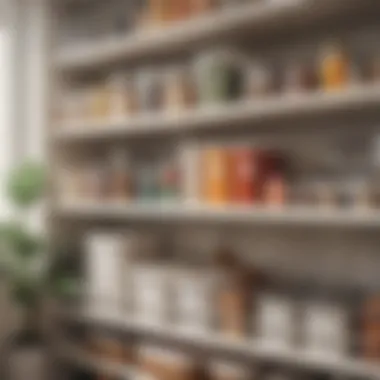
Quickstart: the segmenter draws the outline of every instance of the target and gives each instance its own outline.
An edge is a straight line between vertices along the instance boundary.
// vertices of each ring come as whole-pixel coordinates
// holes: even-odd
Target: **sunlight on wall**
[[[10,90],[10,37],[4,30],[0,30],[0,219],[4,218],[9,214],[10,210],[8,203],[6,200],[6,192],[5,185],[7,174],[11,164],[12,151],[11,126],[11,110],[9,90]]]

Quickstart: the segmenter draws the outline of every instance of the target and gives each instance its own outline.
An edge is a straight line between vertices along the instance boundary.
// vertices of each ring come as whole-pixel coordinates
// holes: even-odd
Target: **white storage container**
[[[272,294],[264,294],[259,297],[257,304],[257,315],[253,318],[257,319],[256,332],[257,338],[262,345],[276,349],[285,349],[289,348],[294,344],[295,336],[295,308],[292,301],[285,297],[279,296]]]
[[[209,331],[212,327],[214,319],[214,314],[216,307],[216,297],[217,277],[216,273],[207,270],[187,269],[182,269],[177,272],[176,277],[176,282],[174,287],[176,290],[176,317],[179,327],[184,330],[194,332],[202,332]]]
[[[349,342],[349,336],[348,315],[344,307],[331,303],[316,302],[318,303],[308,303],[305,308],[304,321],[304,339],[305,349],[311,353],[320,356],[342,355],[347,353]]]
[[[97,313],[117,313],[121,311],[124,303],[123,296],[123,280],[125,265],[125,237],[120,233],[114,233],[94,232],[89,234],[85,238],[85,248],[87,260],[86,263],[86,271],[88,306]]]
[[[151,264],[139,264],[134,267],[132,277],[133,285],[134,313],[136,318],[139,322],[148,324],[161,325],[166,323],[169,317],[169,306],[170,296],[169,292],[170,286],[170,269],[166,266]]]

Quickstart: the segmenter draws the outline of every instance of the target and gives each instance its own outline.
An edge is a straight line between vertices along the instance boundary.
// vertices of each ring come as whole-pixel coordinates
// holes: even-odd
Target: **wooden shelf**
[[[110,203],[104,202],[100,203],[83,201],[79,202],[67,202],[59,204],[53,211],[60,217],[73,218],[80,220],[88,220],[141,221],[148,221],[157,223],[166,222],[200,222],[220,224],[227,223],[254,225],[294,225],[301,226],[347,228],[380,228],[380,212],[364,208],[341,210],[307,207],[294,207],[290,206],[278,207],[238,206],[212,206],[195,204],[191,205],[185,205],[181,203],[159,203],[155,202],[139,203]]]
[[[219,132],[228,128],[233,128],[240,124],[244,124],[253,129],[261,125],[262,121],[280,121],[292,117],[329,115],[337,113],[348,113],[352,116],[354,112],[365,112],[371,109],[377,110],[380,105],[380,85],[354,87],[343,92],[323,93],[312,93],[303,95],[285,96],[280,96],[262,100],[228,104],[211,107],[205,107],[176,114],[159,114],[140,116],[134,118],[105,121],[98,120],[94,121],[72,121],[56,125],[56,130],[54,134],[56,141],[77,141],[112,139],[155,136],[173,133],[191,133],[202,131],[208,131]]]
[[[277,348],[267,346],[254,340],[233,339],[222,336],[218,334],[185,332],[176,327],[170,326],[147,325],[137,321],[119,313],[108,312],[108,315],[98,315],[88,312],[71,313],[63,313],[61,316],[75,322],[93,324],[98,324],[109,327],[133,332],[140,335],[151,337],[167,339],[207,351],[226,352],[248,358],[249,359],[274,362],[285,365],[289,365],[304,369],[322,371],[347,376],[370,378],[377,376],[380,372],[380,366],[366,361],[347,357],[328,355],[317,355],[309,353],[306,350]]]
[[[260,3],[243,5],[239,7],[223,10],[192,20],[185,21],[163,29],[152,30],[148,32],[137,32],[126,37],[110,39],[106,41],[100,41],[81,46],[66,48],[57,53],[53,62],[56,68],[66,71],[73,71],[96,68],[121,61],[130,61],[135,59],[168,54],[203,45],[206,42],[214,42],[240,31],[250,31],[259,33],[280,30],[286,30],[291,26],[300,22],[307,27],[313,21],[322,21],[332,17],[340,17],[346,13],[352,14],[356,11],[361,9],[372,2],[364,0],[305,0],[292,0],[283,2],[276,2]]]

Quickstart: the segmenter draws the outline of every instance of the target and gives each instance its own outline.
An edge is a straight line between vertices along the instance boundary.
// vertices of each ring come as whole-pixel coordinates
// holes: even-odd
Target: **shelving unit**
[[[352,15],[365,8],[367,4],[373,6],[373,1],[363,0],[359,3],[354,0],[318,0],[292,0],[283,4],[275,2],[267,4],[255,3],[209,15],[161,30],[153,30],[147,33],[138,33],[124,38],[111,40],[70,49],[58,53],[54,60],[54,66],[66,72],[88,69],[92,69],[121,61],[130,61],[138,58],[142,59],[156,55],[165,55],[183,50],[185,48],[196,48],[207,41],[215,42],[222,37],[226,37],[239,31],[244,32],[249,31],[258,33],[280,31],[286,30],[290,25],[299,23],[307,25],[317,21],[325,21],[331,18]]]
[[[351,115],[377,110],[380,103],[380,86],[362,86],[340,93],[320,93],[290,96],[280,96],[276,98],[245,102],[240,104],[224,105],[198,109],[167,115],[163,114],[140,116],[131,119],[84,121],[75,121],[65,122],[61,125],[57,125],[53,136],[57,142],[66,141],[97,141],[121,138],[136,137],[146,138],[169,134],[181,134],[207,131],[218,132],[224,130],[232,125],[249,124],[249,128],[254,129],[260,127],[260,123],[267,121],[275,121],[280,122],[287,119],[295,119],[301,116],[315,117],[315,116],[347,113]]]
[[[282,122],[302,118],[311,120],[315,118],[342,115],[348,119],[352,116],[357,117],[379,113],[380,99],[380,85],[358,85],[341,92],[322,93],[318,92],[299,95],[269,97],[262,100],[219,105],[188,110],[177,114],[154,114],[109,120],[71,120],[53,123],[49,143],[53,146],[65,145],[66,153],[70,150],[70,144],[80,142],[89,147],[94,143],[101,145],[133,139],[175,138],[179,142],[182,138],[205,132],[217,137],[226,130],[233,134],[230,126],[243,126],[246,132],[254,133],[265,128],[264,122],[270,123],[277,131],[286,132],[289,124]],[[53,56],[52,66],[59,75],[73,75],[87,71],[95,71],[117,64],[133,64],[155,57],[165,57],[202,48],[217,43],[220,39],[241,36],[246,33],[257,38],[286,31],[290,26],[306,30],[309,26],[337,19],[351,19],[355,14],[370,13],[372,9],[380,9],[379,4],[370,0],[295,0],[285,5],[274,2],[261,4],[255,3],[222,11],[162,29],[143,33],[137,32],[122,38],[95,42],[88,45],[63,49]],[[104,222],[169,224],[206,223],[211,225],[230,224],[248,226],[292,226],[298,228],[308,228],[321,227],[331,229],[363,230],[377,230],[380,226],[380,211],[362,207],[343,210],[303,207],[213,206],[180,202],[145,203],[133,202],[58,201],[54,199],[50,210],[55,220],[62,220],[98,223]],[[60,312],[57,319],[91,326],[98,325],[130,333],[140,337],[151,337],[182,344],[208,352],[227,353],[250,360],[269,362],[309,370],[323,371],[329,374],[363,378],[368,380],[377,379],[380,373],[380,366],[363,360],[346,357],[326,357],[316,356],[300,349],[282,350],[264,346],[255,340],[233,340],[217,334],[200,334],[186,333],[172,326],[157,326],[147,325],[123,315],[111,313],[107,316],[78,311]],[[134,378],[139,375],[135,369],[98,359],[68,343],[59,346],[59,358],[79,366],[112,376]],[[322,124],[320,129],[327,132],[329,127]]]
[[[365,209],[336,211],[326,209],[294,207],[284,207],[276,208],[253,206],[219,206],[185,205],[178,203],[159,204],[152,202],[138,204],[132,203],[98,203],[82,201],[82,202],[64,203],[55,210],[58,215],[71,219],[99,221],[126,221],[130,222],[145,221],[158,223],[195,222],[200,222],[216,224],[226,224],[230,223],[245,225],[292,225],[300,227],[311,227],[316,226],[341,228],[362,229],[372,228],[376,229],[380,227],[380,212]]]

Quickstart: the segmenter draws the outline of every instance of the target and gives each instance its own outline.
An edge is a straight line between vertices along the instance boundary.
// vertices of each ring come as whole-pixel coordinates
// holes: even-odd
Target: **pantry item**
[[[346,354],[349,348],[349,324],[348,314],[344,307],[334,302],[315,301],[305,306],[304,311],[304,346],[310,353],[323,356],[342,355]]]
[[[182,184],[181,189],[181,193],[185,202],[189,204],[193,204],[200,201],[201,193],[200,184],[201,186],[201,179],[199,173],[201,169],[200,162],[200,151],[198,146],[195,141],[188,140],[184,142],[183,146],[180,151],[180,162],[181,182]]]
[[[111,112],[111,100],[110,93],[109,89],[105,83],[100,83],[97,85],[89,88],[87,96],[88,96],[88,105],[89,103],[88,109],[89,109],[88,113],[88,117],[95,120],[100,119],[104,119],[109,117]]]
[[[110,195],[113,200],[126,200],[130,198],[131,194],[131,177],[130,162],[129,157],[125,150],[117,148],[111,153],[110,162]]]
[[[211,329],[214,321],[214,308],[216,297],[216,288],[218,284],[217,275],[210,270],[201,270],[198,268],[182,268],[177,271],[176,276],[176,288],[177,318],[178,324],[181,329],[195,333],[202,333]]]
[[[298,94],[315,89],[316,85],[316,79],[312,69],[306,66],[306,64],[294,61],[287,65],[284,74],[283,92],[290,94]]]
[[[64,164],[59,170],[59,191],[58,189],[60,199],[64,202],[66,201],[70,202],[79,199],[83,197],[83,193],[82,184],[83,180],[80,169],[72,164]]]
[[[84,184],[81,185],[82,190],[81,193],[85,199],[91,199],[102,200],[106,198],[109,194],[109,183],[108,178],[109,174],[107,168],[107,166],[99,162],[95,162],[94,164],[87,164],[83,166],[82,173],[83,180],[80,181]]]
[[[287,190],[284,178],[280,173],[275,173],[268,175],[265,181],[264,186],[263,197],[263,201],[266,205],[275,206],[281,206],[285,204],[287,195]]]
[[[282,153],[277,151],[268,151],[265,152],[263,160],[263,191],[262,200],[264,204],[272,206],[280,206],[285,204],[287,200],[288,194],[287,184],[285,175],[288,165]]]
[[[147,373],[157,380],[169,380],[173,379],[180,380],[198,380],[196,368],[193,360],[184,354],[155,346],[142,346],[139,350],[139,363],[143,373]]]
[[[327,91],[335,90],[339,90],[345,88],[349,81],[349,77],[350,69],[348,59],[345,53],[342,48],[339,44],[334,42],[328,44],[323,47],[321,59],[321,81],[323,89]]]
[[[376,295],[372,295],[365,300],[362,307],[362,314],[361,319],[362,323],[361,327],[362,345],[362,350],[364,358],[380,360],[380,297]]]
[[[164,79],[164,106],[165,110],[169,113],[173,113],[181,111],[193,105],[195,100],[195,92],[193,88],[193,84],[188,72],[185,68],[179,67],[175,67],[173,68],[169,68],[165,74]]]
[[[213,204],[224,204],[228,202],[229,186],[229,159],[227,149],[220,147],[211,147],[204,149],[201,155],[201,170],[203,193],[203,200],[208,203]]]
[[[257,339],[265,346],[277,349],[289,349],[294,345],[296,333],[296,327],[295,323],[296,319],[296,314],[295,305],[292,300],[285,296],[268,293],[264,293],[259,296],[256,305],[256,317],[254,322]]]
[[[258,99],[269,94],[273,91],[274,85],[274,81],[273,74],[269,68],[261,63],[255,62],[248,66],[246,75],[248,84],[247,85],[247,94],[249,98],[253,98]]]
[[[114,315],[122,310],[124,301],[123,297],[123,272],[125,259],[124,252],[124,240],[122,234],[97,231],[86,234],[84,241],[84,247],[86,254],[86,276],[88,303],[90,308],[94,313],[98,313]]]
[[[243,278],[239,277],[239,270],[234,273],[226,273],[222,276],[219,291],[219,316],[220,328],[223,333],[233,337],[242,337],[246,334],[249,310],[249,285],[244,278],[244,274],[240,273]]]
[[[265,168],[265,157],[262,152],[256,149],[248,147],[237,147],[235,148],[231,148],[229,153],[231,162],[230,167],[230,201],[245,204],[255,203],[260,201],[262,194],[264,177],[263,176]]]
[[[170,311],[169,306],[171,305],[170,301],[170,271],[168,267],[156,264],[142,264],[144,263],[135,266],[132,276],[132,285],[134,297],[134,305],[135,315],[138,320],[143,323],[155,325],[162,325],[166,323],[170,316]]]
[[[177,165],[173,157],[168,157],[161,162],[159,166],[159,181],[158,185],[161,199],[168,199],[172,200],[178,196],[179,184],[179,175]]]
[[[162,108],[164,95],[163,92],[163,77],[161,72],[153,70],[148,68],[140,70],[137,75],[137,88],[138,106],[140,113],[144,113],[156,112]]]
[[[249,271],[244,263],[241,263],[231,251],[225,248],[220,248],[217,252],[215,259],[219,275],[217,298],[218,325],[221,332],[235,338],[241,338],[246,334],[248,326],[248,318],[253,298],[254,273]]]
[[[133,81],[131,77],[124,73],[117,73],[110,76],[107,83],[109,91],[110,97],[110,117],[115,118],[121,118],[133,115],[136,110],[136,92]]]
[[[136,183],[136,194],[138,199],[144,200],[148,200],[157,199],[159,195],[159,173],[157,168],[157,164],[155,165],[150,162],[145,162],[137,165],[135,177]]]
[[[194,65],[195,78],[198,91],[198,96],[199,102],[203,105],[208,105],[228,101],[238,100],[243,95],[244,75],[244,67],[236,54],[228,50],[218,50],[200,54],[196,59]]]
[[[253,374],[248,367],[231,362],[227,361],[215,361],[210,364],[209,369],[209,376],[210,380],[249,380],[253,378]]]

